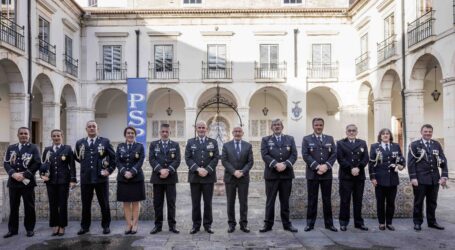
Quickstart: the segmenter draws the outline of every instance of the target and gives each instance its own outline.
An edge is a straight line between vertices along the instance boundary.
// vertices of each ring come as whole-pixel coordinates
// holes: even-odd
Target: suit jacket
[[[9,145],[5,156],[4,162],[4,166],[5,170],[9,176],[7,184],[7,187],[12,188],[22,188],[36,186],[35,173],[40,169],[41,163],[40,154],[38,148],[35,144],[27,143],[19,150],[19,144]],[[18,173],[19,172],[23,172],[24,177],[31,181],[26,185],[22,182],[17,181],[11,177],[14,173]]]
[[[149,161],[153,171],[150,182],[154,184],[174,184],[178,182],[178,175],[177,170],[181,163],[181,158],[180,147],[179,143],[169,140],[168,143],[167,150],[164,149],[163,144],[161,140],[151,142],[149,150]],[[160,178],[160,170],[164,168],[169,169],[169,174],[167,178],[163,179]]]
[[[439,142],[430,139],[430,145],[428,150],[422,139],[411,143],[409,148],[408,157],[408,168],[410,179],[417,179],[419,184],[430,185],[438,185],[439,179],[442,177],[448,177],[448,171],[447,160],[444,154],[442,147]],[[439,159],[439,168],[441,168],[441,174],[439,173],[438,164],[438,157]],[[419,160],[420,156],[422,158]]]
[[[402,154],[401,149],[399,145],[395,143],[390,143],[390,150],[387,152],[381,145],[381,143],[375,143],[371,145],[370,154],[369,171],[370,175],[370,179],[376,179],[378,184],[378,185],[387,187],[392,186],[399,186],[399,177],[397,172],[395,172],[393,168],[389,168],[391,164],[399,164],[405,166],[405,160]],[[382,157],[377,157],[378,155],[382,155]]]
[[[142,166],[144,162],[145,156],[145,152],[143,144],[141,143],[134,142],[129,150],[127,143],[121,143],[117,146],[116,155],[116,165],[118,169],[117,180],[119,182],[123,182],[127,183],[144,181],[144,175],[142,170]],[[126,171],[132,172],[132,178],[128,179],[124,177]]]
[[[281,141],[279,144],[277,141],[275,135],[266,136],[262,138],[261,147],[261,152],[262,158],[265,164],[264,171],[264,179],[266,180],[287,179],[291,179],[295,178],[293,166],[297,159],[297,150],[293,136],[281,134]],[[283,172],[278,172],[275,167],[276,164],[282,162],[286,164],[286,168]]]
[[[223,165],[225,169],[224,178],[224,183],[237,182],[249,182],[250,179],[249,174],[250,169],[252,168],[254,163],[253,156],[252,145],[249,143],[242,140],[240,143],[240,153],[238,156],[235,149],[235,141],[231,140],[223,145],[221,160]],[[243,176],[240,178],[235,177],[233,173],[237,170],[241,170],[243,172]]]
[[[217,179],[216,176],[216,167],[218,163],[219,157],[219,152],[218,148],[217,141],[206,136],[203,144],[199,143],[199,137],[188,139],[185,151],[185,161],[189,169],[188,178],[189,183],[215,183]],[[197,172],[197,167],[202,167],[208,171],[208,175],[204,177],[200,177]]]
[[[355,139],[355,143],[351,143],[348,138],[342,139],[344,140],[337,141],[337,160],[339,164],[339,171],[338,175],[340,180],[365,180],[365,167],[368,166],[369,160],[368,150],[367,145],[365,141],[360,139]],[[356,167],[359,168],[360,171],[358,176],[354,176],[351,174],[351,170]]]
[[[80,173],[81,185],[86,184],[90,184],[103,183],[109,180],[109,176],[101,176],[101,170],[107,170],[110,174],[115,170],[116,164],[115,153],[109,139],[98,136],[91,147],[87,141],[87,138],[83,138],[77,141],[76,144],[74,153],[76,161],[80,163]]]
[[[49,175],[49,181],[46,182],[52,184],[69,184],[69,182],[77,182],[76,175],[76,170],[75,165],[74,154],[71,146],[62,144],[57,151],[54,151],[53,146],[46,147],[43,152],[42,159],[42,165],[40,169],[40,174],[43,175],[47,172]]]
[[[306,164],[306,178],[309,180],[324,180],[333,178],[333,173],[332,168],[336,160],[337,156],[337,147],[333,137],[329,135],[321,134],[322,142],[318,140],[315,134],[311,134],[304,137],[302,143],[302,156]],[[317,167],[321,164],[325,164],[328,166],[328,170],[322,175],[317,175]]]

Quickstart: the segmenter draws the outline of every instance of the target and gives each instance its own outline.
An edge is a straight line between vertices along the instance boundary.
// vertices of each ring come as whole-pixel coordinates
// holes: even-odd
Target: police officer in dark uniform
[[[49,226],[53,228],[52,236],[63,236],[65,232],[65,228],[68,224],[68,211],[67,213],[69,191],[70,187],[74,188],[77,182],[76,173],[75,162],[71,146],[63,144],[63,132],[59,129],[55,129],[51,131],[52,145],[44,149],[42,160],[42,165],[40,169],[40,176],[45,181],[47,189],[49,204]]]
[[[307,225],[304,231],[309,231],[313,230],[317,215],[317,207],[319,187],[321,187],[325,228],[337,233],[337,230],[333,224],[331,200],[332,180],[333,176],[332,171],[332,167],[336,160],[337,150],[335,142],[332,136],[323,134],[324,122],[323,118],[314,118],[312,122],[314,133],[306,136],[303,138],[302,147],[302,155],[306,165],[306,175],[308,191]]]
[[[422,138],[411,143],[408,154],[408,169],[414,193],[414,209],[413,214],[414,228],[417,232],[421,230],[421,225],[423,222],[423,202],[426,197],[426,216],[428,227],[442,230],[445,228],[436,222],[435,212],[437,205],[437,198],[440,184],[445,189],[448,176],[448,170],[447,161],[440,143],[432,139],[433,131],[433,127],[429,124],[422,125],[421,132]],[[441,168],[441,173],[440,175],[439,168]]]
[[[155,214],[155,226],[150,233],[155,234],[162,231],[163,213],[164,197],[166,194],[167,212],[167,216],[169,231],[175,233],[179,233],[176,227],[176,222],[175,218],[176,210],[176,184],[178,181],[178,175],[177,170],[181,162],[180,148],[179,143],[170,140],[170,128],[169,124],[162,124],[160,127],[160,132],[161,140],[154,141],[150,144],[149,153],[149,161],[153,171],[151,178],[151,182],[153,185],[153,199]]]
[[[292,179],[295,178],[293,167],[297,159],[297,151],[294,139],[293,137],[282,133],[283,127],[282,121],[279,119],[272,120],[271,129],[274,134],[262,138],[261,147],[261,152],[262,158],[265,164],[264,171],[264,176],[266,188],[266,207],[264,225],[260,232],[262,233],[272,230],[275,217],[275,202],[277,194],[279,195],[281,214],[281,218],[284,230],[292,232],[297,232],[298,230],[292,226],[292,224],[289,218],[289,200],[292,188]]]
[[[109,176],[115,169],[115,153],[110,143],[109,139],[98,136],[98,127],[96,121],[92,120],[86,123],[86,130],[88,137],[78,140],[75,147],[75,160],[80,163],[81,198],[82,200],[82,213],[81,228],[78,233],[79,236],[89,232],[91,221],[91,206],[94,192],[96,192],[97,198],[101,209],[102,219],[101,223],[103,230],[103,234],[109,234],[110,230],[109,226],[111,220],[109,202]]]
[[[4,235],[4,239],[18,234],[20,200],[22,196],[24,203],[24,225],[26,229],[28,238],[34,236],[34,229],[36,220],[35,207],[35,197],[34,188],[36,185],[35,174],[39,169],[41,165],[41,161],[39,151],[37,146],[29,142],[30,136],[30,130],[26,127],[22,127],[18,129],[18,135],[19,143],[8,146],[4,161],[4,167],[9,177],[8,179],[7,186],[9,188],[10,210],[8,225],[8,233]]]
[[[398,171],[400,171],[404,168],[405,160],[402,155],[400,146],[396,143],[393,143],[393,136],[390,130],[386,128],[380,130],[378,137],[378,142],[371,145],[370,153],[369,172],[371,181],[374,185],[376,198],[378,219],[379,223],[379,229],[382,230],[388,229],[393,232],[395,229],[392,225],[395,207],[395,201],[399,180]]]
[[[217,179],[216,174],[216,168],[219,158],[219,153],[217,141],[206,136],[207,126],[203,120],[196,123],[197,137],[188,140],[185,151],[185,161],[189,169],[188,180],[190,184],[192,203],[192,217],[193,225],[190,234],[195,234],[200,230],[201,222],[201,212],[200,208],[201,204],[201,196],[203,197],[204,205],[203,225],[206,232],[212,234],[215,232],[210,228],[213,221],[212,212],[212,200],[214,185]]]
[[[340,205],[340,212],[339,219],[341,231],[346,231],[350,216],[350,208],[351,194],[353,199],[354,221],[355,227],[362,230],[366,231],[369,229],[364,225],[364,221],[362,217],[362,204],[365,181],[365,167],[368,166],[369,161],[368,148],[366,142],[363,140],[356,138],[358,132],[357,125],[351,124],[346,127],[346,135],[347,137],[337,142],[337,158],[339,165],[339,183]]]

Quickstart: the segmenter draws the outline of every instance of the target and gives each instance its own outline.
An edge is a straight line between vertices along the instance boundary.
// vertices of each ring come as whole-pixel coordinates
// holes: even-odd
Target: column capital
[[[191,111],[197,111],[197,108],[193,107],[185,107],[184,109],[186,112]]]
[[[61,103],[53,102],[42,102],[43,107],[60,107],[61,105]]]
[[[389,97],[380,97],[382,98],[377,98],[373,99],[373,103],[376,104],[382,104],[391,103],[391,98]]]
[[[11,101],[11,99],[19,100],[28,99],[29,99],[29,95],[25,93],[9,93],[8,95]]]
[[[423,96],[425,92],[425,90],[421,89],[406,89],[404,92],[405,97],[409,97],[414,96],[418,97],[419,96]]]
[[[81,109],[81,108],[74,106],[70,106],[72,107],[66,107],[65,110],[70,111],[80,111]]]
[[[443,86],[444,87],[452,86],[455,85],[455,77],[450,77],[442,79],[441,78],[440,82]]]

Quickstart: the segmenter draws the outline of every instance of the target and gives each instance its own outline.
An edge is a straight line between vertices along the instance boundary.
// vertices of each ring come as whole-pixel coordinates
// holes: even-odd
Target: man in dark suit
[[[161,139],[153,142],[150,144],[149,153],[149,161],[153,171],[151,178],[151,182],[153,185],[153,199],[155,214],[155,226],[150,233],[155,234],[162,231],[164,196],[166,194],[169,231],[176,233],[180,233],[176,228],[175,214],[176,208],[176,184],[178,181],[178,177],[177,170],[181,162],[180,145],[176,142],[169,140],[170,133],[169,124],[162,124],[160,127],[160,133]]]
[[[98,136],[98,127],[96,121],[92,120],[86,123],[86,131],[88,136],[77,141],[75,148],[75,160],[80,163],[81,196],[82,204],[82,213],[81,228],[78,233],[79,236],[89,232],[91,223],[91,206],[94,192],[95,192],[101,209],[102,219],[101,223],[103,230],[103,234],[110,234],[110,222],[111,220],[109,202],[109,176],[116,168],[115,153],[109,139]]]
[[[303,138],[302,147],[302,155],[306,165],[306,175],[308,190],[308,198],[307,225],[304,231],[311,231],[314,227],[317,215],[317,207],[319,187],[321,187],[325,227],[330,230],[336,232],[337,230],[333,224],[331,200],[332,180],[333,176],[332,171],[332,167],[336,160],[337,154],[337,150],[335,142],[332,136],[323,134],[324,122],[323,118],[314,118],[312,122],[314,133],[308,135]]]
[[[240,207],[240,229],[245,233],[251,232],[247,226],[248,197],[249,179],[249,172],[253,165],[253,156],[252,145],[242,139],[244,133],[242,127],[238,126],[233,129],[232,134],[234,139],[224,144],[223,147],[221,159],[222,163],[225,168],[224,179],[227,201],[228,224],[229,226],[228,233],[231,233],[235,231],[236,222],[235,215],[235,205],[236,193],[238,192]]]
[[[214,185],[217,179],[216,174],[216,168],[219,158],[219,153],[217,141],[206,136],[207,126],[203,120],[196,123],[197,136],[188,140],[185,151],[185,161],[189,169],[188,176],[188,181],[190,184],[192,203],[192,217],[193,225],[190,234],[195,234],[200,230],[201,222],[202,222],[206,232],[212,234],[215,232],[210,228],[213,221],[212,212],[212,201]],[[204,209],[203,222],[201,217],[201,197],[203,197],[204,205]]]
[[[346,138],[337,142],[337,158],[339,165],[339,183],[340,205],[340,212],[339,219],[341,231],[346,231],[349,223],[350,215],[350,208],[351,194],[353,199],[354,221],[355,227],[362,230],[366,231],[369,229],[364,225],[364,221],[361,214],[362,212],[362,204],[365,180],[365,167],[368,166],[369,160],[367,145],[365,141],[357,138],[358,130],[357,125],[351,124],[346,127]]]
[[[435,212],[437,205],[437,197],[440,185],[445,189],[448,176],[448,170],[447,161],[442,148],[439,142],[432,140],[433,128],[429,123],[422,126],[421,131],[422,138],[411,143],[408,154],[408,165],[409,173],[414,193],[414,209],[413,214],[414,228],[417,232],[421,230],[421,225],[423,222],[423,202],[426,197],[426,218],[429,227],[441,230],[445,228],[436,222]],[[441,173],[440,175],[439,168],[441,168]]]
[[[264,176],[266,188],[266,208],[264,224],[263,228],[259,230],[262,233],[272,230],[275,217],[275,202],[277,194],[279,194],[281,213],[281,218],[284,230],[292,232],[297,232],[298,230],[292,226],[292,224],[289,218],[289,200],[292,188],[292,179],[295,178],[293,167],[297,159],[297,151],[294,139],[293,137],[282,133],[283,127],[282,121],[279,119],[272,120],[271,128],[274,134],[262,138],[261,147],[261,152],[262,158],[265,164],[264,171]]]
[[[24,204],[24,225],[27,231],[26,235],[31,238],[34,234],[34,229],[36,220],[35,207],[35,193],[34,189],[36,185],[35,175],[36,171],[40,168],[41,164],[40,154],[37,146],[29,142],[30,138],[30,130],[26,127],[20,127],[17,136],[20,143],[9,145],[4,160],[4,168],[9,177],[8,179],[7,186],[9,191],[10,207],[10,212],[8,224],[8,233],[4,235],[4,238],[8,238],[18,234],[20,200],[22,196]]]

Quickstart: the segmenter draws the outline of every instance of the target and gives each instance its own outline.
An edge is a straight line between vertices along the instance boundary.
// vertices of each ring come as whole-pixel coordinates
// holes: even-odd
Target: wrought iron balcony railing
[[[232,79],[232,64],[231,62],[221,63],[210,63],[202,62],[202,79],[210,80],[213,79]]]
[[[365,52],[357,58],[355,59],[356,69],[356,74],[358,75],[364,72],[368,69],[369,65],[369,53],[367,52]]]
[[[287,66],[286,62],[278,63],[261,63],[255,62],[255,79],[268,79],[273,80],[286,79],[287,75]]]
[[[164,80],[175,80],[179,79],[179,62],[173,63],[156,63],[149,62],[149,79]]]
[[[56,46],[49,43],[41,39],[38,39],[38,43],[39,59],[40,59],[54,66],[56,66]]]
[[[434,18],[434,11],[430,10],[417,19],[411,23],[408,24],[408,47],[410,47],[420,42],[433,35],[433,23],[435,19]]]
[[[65,72],[76,77],[78,76],[78,60],[74,59],[66,54],[64,54],[64,72]]]
[[[20,26],[18,25],[13,21],[7,18],[2,15],[0,15],[0,40],[9,44],[23,51],[24,51],[25,47],[24,42],[24,26]]]
[[[124,63],[96,63],[96,79],[99,80],[126,80],[127,74],[127,64],[126,62]]]
[[[378,63],[382,62],[390,58],[395,55],[396,55],[396,35],[393,35],[387,38],[383,41],[377,44]]]
[[[339,70],[338,62],[317,63],[313,62],[308,62],[307,69],[307,78],[312,79],[321,79],[338,78]]]

